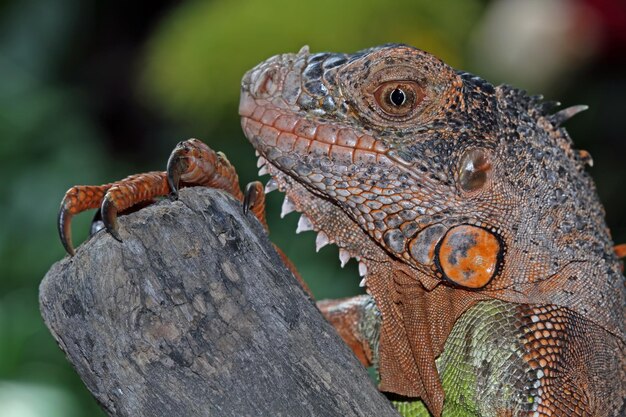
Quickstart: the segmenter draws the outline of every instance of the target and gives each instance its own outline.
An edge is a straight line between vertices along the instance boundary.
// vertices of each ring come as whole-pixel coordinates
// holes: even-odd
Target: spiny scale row
[[[322,231],[318,231],[311,220],[305,214],[301,214],[297,226],[296,233],[308,231],[317,231],[316,244],[316,252],[319,252],[320,249],[332,242],[326,233]],[[287,215],[297,210],[295,205],[286,194],[281,209],[280,217],[283,218]],[[367,266],[364,262],[360,261],[360,257],[357,256],[359,274],[363,278],[359,285],[364,288],[366,284]],[[339,248],[339,258],[342,269],[353,256],[345,248]],[[257,155],[258,157],[257,167],[260,167],[259,176],[270,174],[267,168],[267,159]],[[266,194],[279,189],[278,184],[274,178],[270,178],[266,184],[265,189]]]

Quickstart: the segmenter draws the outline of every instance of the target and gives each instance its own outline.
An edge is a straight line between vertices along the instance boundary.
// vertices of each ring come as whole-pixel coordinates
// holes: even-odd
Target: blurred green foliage
[[[235,115],[240,80],[244,72],[269,56],[290,51],[296,52],[307,43],[313,50],[351,51],[389,42],[418,44],[424,49],[436,52],[440,57],[453,65],[460,64],[464,42],[477,18],[481,7],[478,1],[443,0],[436,2],[425,0],[394,0],[392,8],[388,2],[319,0],[314,2],[244,0],[240,1],[187,2],[167,17],[148,44],[143,84],[146,95],[170,116],[194,124],[211,125],[219,121],[226,105],[230,105]]]
[[[0,171],[4,180],[0,184],[0,212],[3,218],[0,233],[0,415],[8,417],[99,415],[99,410],[67,362],[44,326],[39,315],[37,300],[38,283],[49,266],[63,255],[57,244],[54,218],[62,192],[75,178],[72,171],[85,173],[84,181],[96,181],[103,176],[106,164],[98,158],[102,145],[101,137],[81,107],[78,95],[59,82],[55,75],[64,56],[72,21],[77,18],[70,4],[65,12],[56,5],[42,1],[27,1],[4,6],[0,40]],[[86,219],[80,219],[78,227],[86,228]]]
[[[400,0],[393,2],[352,0],[303,2],[272,0],[157,2],[159,19],[147,18],[141,5],[100,0],[6,0],[0,4],[0,176],[0,318],[0,416],[88,416],[102,415],[41,322],[37,301],[37,286],[50,265],[64,255],[55,230],[56,212],[65,190],[75,184],[104,183],[134,172],[164,167],[170,149],[180,140],[194,136],[225,152],[238,170],[242,183],[256,179],[255,156],[240,130],[237,109],[240,78],[247,69],[273,54],[297,50],[306,43],[314,50],[352,51],[387,42],[408,43],[433,52],[454,66],[465,68],[468,41],[486,3],[478,0]],[[347,296],[358,292],[355,263],[351,261],[345,271],[340,271],[336,248],[330,247],[315,255],[312,232],[294,238],[297,215],[278,221],[282,197],[275,192],[268,197],[268,218],[273,239],[292,258],[318,298]],[[106,124],[101,116],[107,92],[124,96],[126,106],[117,111],[127,118]],[[143,140],[127,132],[114,138],[115,129],[135,118],[144,118]],[[85,239],[91,215],[81,215],[74,221],[75,244]],[[115,67],[127,70],[129,91],[117,90]],[[134,19],[144,19],[145,34],[133,29]],[[123,21],[132,41],[117,35]],[[98,51],[113,42],[114,53]],[[91,82],[101,89],[86,88]]]

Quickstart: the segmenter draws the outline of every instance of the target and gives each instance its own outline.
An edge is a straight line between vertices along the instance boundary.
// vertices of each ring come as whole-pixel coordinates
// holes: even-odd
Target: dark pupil
[[[405,103],[406,97],[404,91],[398,88],[395,88],[391,93],[389,97],[392,104],[396,106],[400,106]]]

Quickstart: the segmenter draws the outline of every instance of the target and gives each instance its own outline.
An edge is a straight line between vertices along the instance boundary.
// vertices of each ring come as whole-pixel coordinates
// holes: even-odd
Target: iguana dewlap
[[[621,416],[626,414],[626,340],[624,324],[625,285],[593,183],[584,166],[591,160],[587,152],[574,150],[568,134],[560,125],[582,107],[551,112],[554,105],[505,85],[496,87],[475,76],[454,70],[430,54],[407,46],[387,45],[351,54],[311,53],[304,47],[299,53],[274,56],[248,72],[243,78],[240,108],[243,130],[259,155],[262,172],[272,176],[265,190],[279,189],[287,193],[283,213],[295,210],[303,213],[298,229],[318,231],[318,246],[331,242],[339,246],[341,262],[355,256],[369,296],[320,304],[321,309],[364,363],[378,366],[381,390],[396,395],[397,406],[404,415],[465,416]],[[205,185],[228,190],[263,222],[264,192],[257,182],[241,193],[234,170],[226,158],[195,139],[178,145],[169,160],[167,172],[141,174],[102,187],[74,187],[66,194],[59,219],[60,236],[71,254],[69,218],[86,208],[101,206],[104,223],[116,237],[116,214],[139,202],[186,185]]]

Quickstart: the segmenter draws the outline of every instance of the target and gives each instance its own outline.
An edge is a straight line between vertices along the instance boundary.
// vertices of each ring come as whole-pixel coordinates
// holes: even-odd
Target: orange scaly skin
[[[238,185],[238,177],[234,168],[222,154],[217,153],[196,138],[177,144],[168,161],[168,171],[154,172],[132,175],[120,181],[99,186],[74,186],[67,191],[62,201],[58,221],[59,232],[61,240],[68,253],[74,255],[74,250],[71,240],[71,217],[83,211],[95,208],[101,208],[103,218],[108,230],[119,240],[116,218],[118,214],[140,203],[175,192],[180,186],[199,185],[225,190],[241,202],[244,197]],[[264,199],[260,199],[257,205],[264,208]],[[260,221],[265,224],[264,216],[258,216]],[[255,215],[264,210],[255,209]]]
[[[74,186],[67,191],[62,201],[58,219],[59,234],[66,251],[71,255],[75,254],[71,239],[71,220],[74,215],[86,210],[102,207],[102,212],[107,214],[107,222],[116,223],[115,217],[118,213],[130,208],[135,205],[158,196],[166,195],[169,189],[165,172],[151,172],[147,173],[132,175],[120,181],[99,186]],[[115,229],[111,229],[114,236],[119,239]],[[106,208],[102,205],[106,204]]]
[[[376,364],[380,377],[380,390],[402,396],[414,404],[422,400],[431,416],[481,415],[542,416],[618,416],[625,411],[626,381],[625,288],[619,258],[626,254],[623,245],[614,249],[591,178],[584,172],[591,159],[587,152],[575,150],[567,132],[559,125],[586,107],[576,106],[551,114],[552,104],[505,85],[496,87],[477,77],[455,70],[426,52],[402,45],[387,45],[351,54],[310,54],[308,49],[268,59],[243,76],[240,109],[243,131],[258,153],[261,168],[273,176],[266,189],[287,192],[283,212],[303,212],[298,229],[318,231],[317,246],[333,243],[339,246],[342,265],[354,256],[369,295],[344,301],[324,302],[318,305],[364,364]],[[226,158],[195,139],[179,144],[170,157],[167,172],[146,174],[98,187],[74,187],[66,194],[59,218],[60,239],[71,254],[69,218],[80,211],[101,205],[106,228],[116,237],[116,214],[139,202],[177,191],[179,186],[200,185],[223,189],[232,194],[265,225],[263,191],[259,183],[248,186],[244,196],[237,183],[237,175]],[[297,274],[288,259],[280,252],[287,265]]]
[[[117,215],[144,202],[173,193],[175,195],[180,187],[195,186],[204,186],[226,191],[239,201],[267,228],[265,213],[265,195],[262,184],[258,180],[247,185],[245,197],[239,187],[238,176],[234,168],[223,154],[214,151],[198,139],[190,139],[178,144],[171,154],[165,171],[132,175],[120,181],[99,186],[74,186],[67,191],[62,201],[58,219],[58,227],[60,238],[69,255],[75,254],[71,239],[71,217],[83,211],[95,208],[101,208],[102,216],[106,228],[116,239],[121,240],[117,231]],[[293,264],[280,248],[275,247],[281,258],[305,290],[310,294],[310,290]]]

